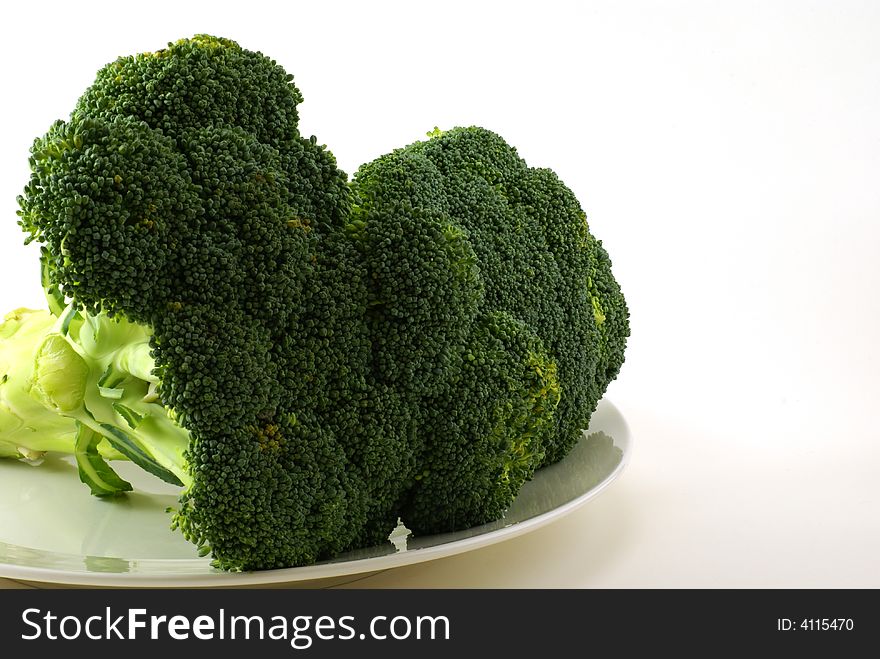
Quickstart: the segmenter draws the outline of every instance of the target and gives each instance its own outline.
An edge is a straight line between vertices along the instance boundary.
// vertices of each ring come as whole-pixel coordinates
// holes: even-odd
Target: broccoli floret
[[[298,106],[303,99],[290,74],[275,62],[259,53],[240,48],[235,41],[208,35],[197,35],[192,38],[169,43],[167,48],[153,52],[121,57],[99,70],[95,81],[79,100],[74,112],[101,119],[128,117],[140,120],[166,135],[175,136],[184,130],[215,126],[237,126],[252,134],[260,142],[275,146],[298,137]]]
[[[380,380],[408,394],[433,392],[445,385],[446,373],[470,330],[483,296],[483,282],[476,264],[476,256],[466,233],[444,214],[405,206],[376,206],[365,200],[356,207],[350,235],[363,256],[368,274],[367,311],[373,351],[374,375]]]
[[[498,134],[477,127],[430,132],[430,139],[397,150],[361,167],[354,177],[354,192],[375,215],[387,208],[411,208],[414,214],[433,213],[444,218],[448,227],[466,237],[484,288],[478,308],[485,313],[505,312],[528,327],[543,342],[550,360],[555,364],[561,397],[554,415],[554,429],[545,440],[543,465],[561,459],[580,437],[606,387],[619,371],[629,330],[627,305],[611,272],[607,254],[589,232],[585,214],[570,189],[551,170],[530,168]]]
[[[399,505],[407,526],[420,533],[449,531],[497,519],[538,467],[560,459],[580,437],[601,395],[619,368],[628,331],[628,313],[605,252],[588,231],[585,215],[570,190],[550,170],[530,168],[498,135],[477,127],[431,132],[430,139],[393,152],[361,167],[352,182],[357,201],[352,216],[357,247],[366,257],[375,378],[397,389],[410,403],[416,423],[416,465]]]
[[[355,446],[370,437],[368,428],[348,437],[345,424],[326,423],[316,402],[327,391],[315,392],[306,371],[294,371],[309,347],[328,345],[328,327],[309,322],[316,295],[342,309],[364,307],[357,280],[323,292],[305,285],[324,276],[321,235],[343,228],[351,206],[346,179],[327,150],[296,132],[296,106],[301,97],[288,75],[270,60],[222,39],[195,37],[157,53],[120,59],[102,70],[67,122],[59,122],[33,146],[32,177],[20,202],[22,227],[43,245],[48,287],[68,298],[88,316],[118,316],[148,330],[158,394],[169,418],[187,430],[191,441],[179,465],[188,478],[174,522],[225,569],[257,569],[309,563],[352,544],[366,522],[368,492],[350,460],[360,450],[372,463],[394,465],[393,445]],[[365,331],[349,334],[341,326],[330,351],[319,352],[319,368],[344,367],[346,359],[365,358]],[[363,394],[352,383],[363,371],[329,377],[345,383],[344,404]],[[328,275],[345,274],[344,262]]]
[[[530,479],[542,460],[560,395],[555,363],[550,359],[542,343],[528,327],[505,312],[492,312],[480,318],[469,335],[447,391],[427,401],[423,426],[425,440],[414,485],[409,493],[401,516],[409,527],[421,533],[434,533],[466,528],[500,518],[526,481]]]
[[[202,201],[191,180],[185,157],[177,150],[173,141],[138,121],[125,117],[104,121],[76,114],[69,122],[56,122],[45,136],[36,140],[31,151],[32,176],[20,200],[20,223],[29,238],[43,243],[44,271],[51,286],[63,286],[65,294],[96,313],[101,310],[112,313],[124,309],[132,319],[149,322],[152,310],[161,304],[163,294],[181,278],[181,272],[187,270],[187,261],[180,262],[181,242],[203,220]]]

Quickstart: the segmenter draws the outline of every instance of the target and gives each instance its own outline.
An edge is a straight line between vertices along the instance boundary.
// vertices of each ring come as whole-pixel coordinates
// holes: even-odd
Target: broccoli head
[[[570,189],[550,170],[529,168],[513,148],[492,131],[474,127],[429,132],[430,139],[397,150],[359,168],[352,187],[357,199],[355,216],[372,238],[367,247],[373,315],[379,319],[374,345],[377,373],[409,394],[419,423],[417,469],[402,503],[403,519],[416,532],[437,532],[463,528],[497,519],[538,467],[561,459],[581,436],[601,396],[621,366],[628,330],[628,310],[601,243],[590,234],[585,215]]]
[[[306,564],[387,538],[398,517],[420,534],[447,531],[498,519],[538,467],[561,458],[581,435],[599,399],[622,364],[628,329],[628,310],[601,243],[592,236],[575,195],[549,170],[530,168],[500,136],[482,128],[455,128],[364,164],[350,183],[326,148],[298,133],[298,107],[303,98],[288,74],[273,61],[226,39],[199,35],[156,52],[121,58],[103,68],[66,121],[58,121],[32,146],[30,179],[19,201],[19,221],[29,240],[41,243],[42,278],[49,311],[14,311],[0,328],[0,457],[35,457],[50,449],[74,452],[81,478],[97,496],[112,496],[131,489],[107,461],[125,458],[183,489],[172,523],[224,570],[263,569]]]
[[[397,463],[396,443],[372,438],[356,419],[326,420],[321,409],[362,399],[368,411],[373,407],[365,383],[358,385],[369,348],[364,328],[350,327],[364,306],[359,271],[323,254],[322,235],[342,226],[351,211],[346,178],[324,147],[299,135],[295,120],[300,93],[277,64],[228,40],[197,36],[156,53],[123,58],[104,68],[66,122],[57,122],[32,150],[32,177],[20,201],[20,222],[30,238],[43,243],[45,280],[55,309],[70,300],[80,317],[115,316],[146,330],[158,396],[168,417],[190,434],[182,462],[187,484],[174,523],[225,568],[267,568],[308,563],[351,546],[366,521],[370,474],[361,474],[347,456],[361,454],[371,466]],[[315,305],[331,305],[329,323],[315,323]],[[342,384],[330,391],[309,379],[319,369],[328,369],[324,385]],[[149,454],[152,437],[134,439]]]
[[[429,212],[442,219],[446,233],[461,236],[460,251],[471,254],[470,267],[479,274],[480,295],[472,307],[484,313],[504,312],[525,325],[541,340],[556,370],[560,394],[559,403],[543,448],[543,465],[561,459],[579,438],[606,387],[619,371],[629,330],[627,305],[611,272],[611,262],[601,243],[590,234],[585,214],[573,193],[550,169],[529,168],[512,147],[490,130],[474,127],[430,132],[430,139],[397,150],[359,168],[352,186],[362,206],[378,218],[389,208],[402,208],[414,218]]]

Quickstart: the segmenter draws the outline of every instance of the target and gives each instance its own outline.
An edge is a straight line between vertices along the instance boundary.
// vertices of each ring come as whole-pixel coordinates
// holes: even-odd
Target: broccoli
[[[313,562],[350,546],[365,524],[369,493],[360,483],[371,482],[347,456],[356,447],[372,464],[395,465],[394,441],[383,444],[355,419],[324,419],[320,408],[363,398],[371,409],[356,361],[367,353],[363,332],[349,332],[345,323],[364,303],[355,283],[348,283],[345,261],[329,263],[319,252],[322,235],[343,224],[351,209],[347,180],[325,148],[298,133],[296,107],[302,97],[290,78],[277,64],[228,40],[201,36],[172,44],[161,52],[122,58],[104,68],[66,122],[58,122],[32,147],[32,176],[20,201],[20,223],[31,239],[43,243],[43,261],[50,292],[62,292],[82,317],[121,318],[148,331],[157,393],[167,417],[189,432],[189,442],[179,465],[188,478],[173,522],[205,552],[212,551],[220,567],[231,569],[279,567]],[[130,437],[128,419],[120,415],[99,425],[109,439],[108,426],[126,434],[146,453],[163,453],[164,438]],[[334,303],[340,325],[331,350],[324,350],[333,326],[304,317],[315,304]],[[315,368],[332,370],[322,388],[312,385],[309,370],[287,371],[310,358]],[[326,266],[343,287],[312,291],[307,284],[321,278]]]
[[[29,241],[39,241],[48,311],[17,310],[0,327],[0,457],[36,457],[48,450],[74,453],[82,481],[98,496],[119,495],[131,488],[107,462],[124,458],[183,489],[171,522],[222,570],[253,570],[302,565],[382,541],[400,517],[418,533],[442,532],[498,519],[536,468],[562,458],[579,437],[604,390],[622,365],[629,315],[605,249],[590,235],[584,214],[570,190],[550,170],[530,169],[499,136],[481,128],[457,128],[393,152],[361,167],[350,183],[327,148],[298,132],[299,90],[280,65],[227,39],[198,35],[157,52],[123,57],[103,68],[66,121],[57,121],[31,148],[31,178],[19,200],[19,222]]]
[[[480,297],[471,311],[504,311],[523,323],[543,341],[556,366],[561,394],[552,432],[548,435],[541,464],[553,463],[563,457],[580,436],[605,389],[619,371],[629,330],[628,311],[604,248],[589,232],[586,216],[570,189],[551,170],[529,168],[513,148],[492,131],[474,127],[429,132],[430,139],[398,150],[361,167],[354,177],[353,189],[358,196],[362,212],[380,217],[391,207],[416,216],[432,212],[449,235],[462,236],[460,250],[469,254],[469,263],[479,274]],[[472,315],[464,320],[469,326]]]
[[[589,232],[586,217],[572,192],[550,170],[529,168],[513,148],[492,131],[474,127],[429,132],[430,139],[397,150],[361,167],[354,176],[355,216],[372,232],[373,294],[383,330],[375,345],[376,359],[383,376],[414,395],[413,406],[422,416],[417,474],[402,506],[405,523],[416,532],[436,532],[467,527],[499,518],[537,468],[561,459],[579,438],[604,391],[621,366],[628,329],[628,310],[611,271],[607,254]],[[450,254],[445,279],[436,275],[444,251]]]

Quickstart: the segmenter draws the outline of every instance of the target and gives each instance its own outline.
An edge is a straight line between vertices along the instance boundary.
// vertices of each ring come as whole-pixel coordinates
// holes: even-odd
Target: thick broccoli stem
[[[0,457],[35,459],[50,451],[72,452],[77,429],[74,421],[48,409],[30,395],[34,361],[33,356],[36,347],[40,344],[56,322],[56,318],[49,313],[21,308],[9,313],[0,327]]]
[[[148,328],[104,315],[91,315],[68,309],[57,318],[47,312],[24,310],[12,313],[0,329],[1,351],[8,365],[0,408],[0,454],[4,457],[37,457],[48,450],[74,453],[80,468],[80,475],[96,495],[104,496],[131,489],[104,461],[105,457],[130,459],[146,470],[169,482],[183,485],[189,482],[185,459],[190,434],[175,422],[158,400],[154,388],[159,379],[154,373],[149,344],[151,334]]]

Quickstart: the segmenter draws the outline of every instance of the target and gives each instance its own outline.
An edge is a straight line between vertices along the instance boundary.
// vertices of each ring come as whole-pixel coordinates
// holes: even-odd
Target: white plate
[[[236,586],[289,583],[341,577],[397,567],[461,553],[520,535],[561,517],[593,498],[618,476],[627,461],[631,446],[630,433],[621,413],[610,403],[602,400],[583,439],[563,461],[541,470],[527,483],[502,520],[455,533],[409,538],[407,550],[399,551],[391,544],[345,553],[333,560],[304,567],[234,574],[213,570],[208,559],[196,557],[194,547],[170,529],[166,507],[176,504],[176,490],[127,463],[113,463],[122,477],[132,482],[136,490],[123,498],[108,501],[92,497],[76,476],[75,469],[66,459],[48,458],[39,467],[12,460],[0,460],[0,577],[34,582],[99,586],[150,587],[175,586],[185,587]]]

